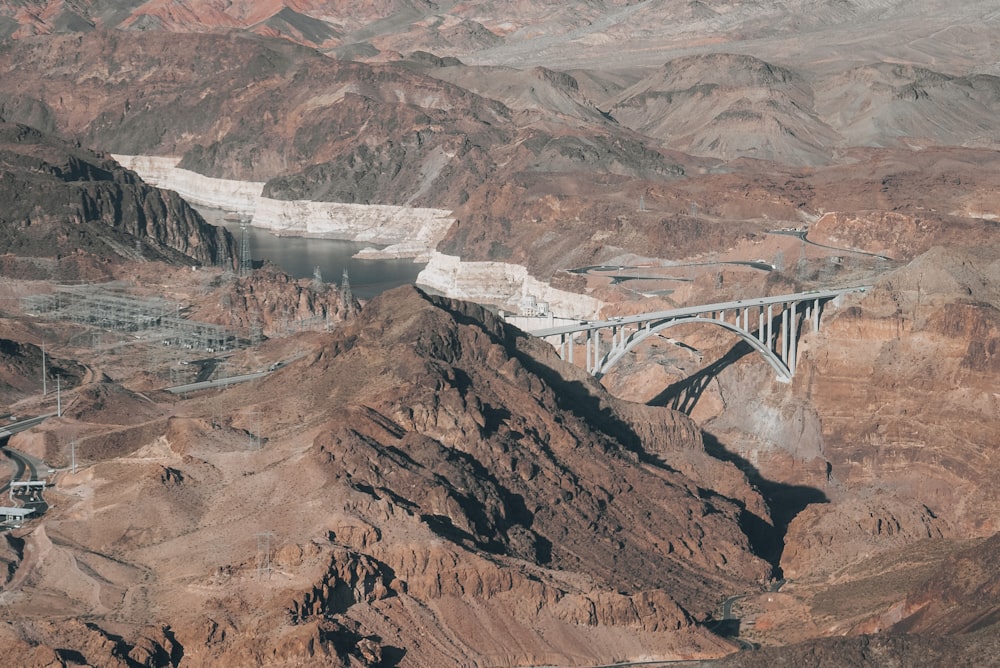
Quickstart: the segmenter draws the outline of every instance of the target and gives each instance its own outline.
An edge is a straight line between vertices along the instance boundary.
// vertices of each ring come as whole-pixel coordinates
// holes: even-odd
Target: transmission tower
[[[258,580],[269,579],[271,571],[271,545],[274,534],[269,531],[256,533],[257,545],[257,554],[256,556]]]
[[[261,314],[258,312],[251,313],[250,328],[250,339],[251,345],[257,345],[262,341],[263,335],[263,323]]]
[[[262,442],[261,431],[261,414],[258,410],[250,413],[250,449],[255,450],[261,449]]]
[[[341,300],[344,306],[345,312],[352,310],[353,299],[353,295],[351,290],[347,268],[344,268],[343,272],[341,288]]]
[[[250,249],[249,232],[249,221],[241,218],[240,223],[241,235],[240,258],[240,276],[248,276],[252,270],[252,261]]]

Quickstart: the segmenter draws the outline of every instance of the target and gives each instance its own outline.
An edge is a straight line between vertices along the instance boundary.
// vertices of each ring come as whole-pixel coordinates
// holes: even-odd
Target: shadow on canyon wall
[[[750,461],[727,449],[714,435],[703,431],[703,439],[706,452],[716,458],[734,464],[745,474],[749,482],[758,489],[768,505],[773,525],[744,509],[742,520],[742,528],[749,538],[753,552],[773,565],[775,578],[781,578],[780,561],[784,546],[784,538],[790,523],[806,506],[817,503],[826,503],[830,501],[821,490],[810,486],[785,484],[765,477]],[[686,378],[671,384],[650,401],[648,405],[666,407],[688,414],[692,412],[708,386],[726,369],[755,350],[747,343],[741,340],[715,362]]]
[[[646,404],[651,406],[668,407],[674,410],[690,415],[708,386],[727,368],[754,350],[749,344],[741,340],[736,344],[724,355],[714,362],[688,377],[671,384]]]

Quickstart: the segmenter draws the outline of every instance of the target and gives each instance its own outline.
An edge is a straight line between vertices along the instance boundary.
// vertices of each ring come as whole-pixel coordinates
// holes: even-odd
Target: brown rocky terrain
[[[601,69],[483,66],[416,50],[405,58],[367,64],[334,59],[285,41],[237,33],[96,32],[8,41],[0,53],[5,117],[63,133],[87,145],[117,153],[179,156],[181,166],[211,176],[266,182],[265,195],[278,198],[428,206],[454,210],[457,222],[439,249],[469,259],[500,259],[524,264],[543,279],[559,269],[608,261],[624,253],[675,258],[730,248],[775,226],[799,226],[833,212],[838,233],[844,221],[865,220],[871,235],[884,235],[883,252],[893,235],[924,250],[992,215],[994,143],[988,130],[996,111],[995,79],[948,58],[909,66],[847,62],[837,71],[824,59],[790,58],[770,41],[761,45],[761,55],[740,53],[736,42],[712,52],[690,54],[667,50],[655,66],[643,60]],[[898,222],[921,227],[915,238],[899,233]],[[885,59],[897,58],[895,42],[886,44]]]
[[[9,554],[11,575],[2,597],[18,621],[7,626],[6,660],[24,662],[44,651],[93,663],[129,657],[140,665],[159,665],[157,656],[192,665],[256,662],[292,665],[489,663],[495,665],[608,661],[627,656],[690,657],[721,655],[732,648],[699,623],[713,616],[716,602],[727,591],[757,587],[769,577],[770,565],[753,555],[744,525],[769,522],[767,507],[736,468],[706,455],[696,425],[670,410],[633,407],[613,399],[584,374],[559,362],[548,347],[504,327],[487,313],[459,302],[432,299],[412,289],[399,289],[372,301],[351,324],[329,334],[298,339],[306,355],[257,385],[185,400],[152,402],[105,377],[81,388],[68,412],[35,436],[15,435],[11,445],[59,463],[73,434],[84,470],[62,473],[44,523],[16,540]],[[72,601],[62,614],[90,619],[85,626],[47,621],[47,600]],[[264,430],[260,450],[247,437],[254,430]],[[253,534],[268,531],[268,549]]]
[[[210,226],[175,193],[153,188],[109,159],[70,145],[28,126],[0,122],[0,189],[4,194],[4,205],[0,214],[0,251],[8,256],[4,274],[23,277],[40,271],[41,277],[72,279],[73,268],[89,263],[82,257],[157,260],[231,266],[235,259],[233,240],[227,231]],[[58,258],[79,254],[81,261],[46,275],[44,264],[25,262],[15,258]]]
[[[300,329],[328,329],[341,323],[356,313],[359,307],[357,300],[352,298],[351,303],[344,303],[343,296],[336,286],[325,284],[316,285],[314,281],[295,280],[272,265],[266,265],[248,276],[235,278],[221,285],[190,314],[198,320],[234,327],[241,331],[249,331],[256,326],[264,336],[283,336]]]
[[[1,626],[11,663],[126,665],[590,665],[617,661],[721,656],[737,649],[725,634],[765,646],[727,659],[733,665],[991,665],[996,656],[996,449],[1000,332],[996,31],[1000,17],[991,1],[717,2],[320,3],[0,3],[0,116],[8,120],[2,201],[25,222],[2,226],[18,253],[1,256],[0,308],[0,396],[10,414],[40,414],[38,342],[52,341],[60,364],[81,363],[66,416],[12,438],[12,445],[64,467],[74,439],[85,467],[59,475],[48,513],[0,542],[7,623]],[[140,189],[132,176],[83,149],[176,157],[182,167],[213,177],[263,182],[267,197],[448,208],[456,221],[437,249],[464,258],[516,262],[561,288],[592,293],[615,314],[849,284],[873,287],[826,307],[820,332],[802,331],[799,367],[787,385],[729,335],[693,326],[638,350],[602,381],[618,400],[580,371],[473,307],[402,290],[357,310],[331,290],[266,269],[238,279],[215,271],[179,272],[158,261],[208,247],[173,196]],[[172,298],[199,318],[272,338],[225,358],[231,371],[277,370],[263,381],[179,398],[156,391],[191,370],[160,349],[81,345],[93,332],[23,317],[15,299],[49,287],[33,281],[124,278],[135,292]],[[31,257],[30,232],[46,231],[57,256]],[[142,237],[144,264],[104,261],[109,255],[129,256]],[[719,623],[721,600],[736,593],[735,618]],[[59,194],[48,213],[35,208],[46,190]],[[630,266],[640,277],[619,281],[614,266]],[[154,233],[142,220],[179,220]]]

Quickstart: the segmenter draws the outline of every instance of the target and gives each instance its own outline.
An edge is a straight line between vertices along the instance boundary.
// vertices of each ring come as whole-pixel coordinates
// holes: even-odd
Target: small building
[[[17,527],[21,526],[25,517],[35,511],[31,508],[9,507],[0,507],[0,520],[4,524]]]
[[[31,481],[12,481],[10,484],[10,493],[9,495],[12,501],[16,495],[21,494],[39,498],[47,484],[44,480],[33,480]]]
[[[522,316],[536,316],[537,302],[535,295],[527,294],[522,297],[520,305],[520,311]]]

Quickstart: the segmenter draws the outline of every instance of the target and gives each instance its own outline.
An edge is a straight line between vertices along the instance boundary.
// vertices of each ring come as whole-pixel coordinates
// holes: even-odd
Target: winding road
[[[6,446],[10,435],[39,424],[53,413],[48,415],[40,416],[9,425],[0,431],[0,448],[2,448],[3,454],[15,464],[15,472],[11,479],[0,486],[0,494],[10,494],[12,482],[21,482],[27,473],[27,481],[40,481],[38,474],[39,468],[48,473],[49,469],[42,461]],[[43,499],[41,492],[36,495],[21,499],[23,507],[35,510],[30,517],[38,517],[46,512],[48,505]]]

